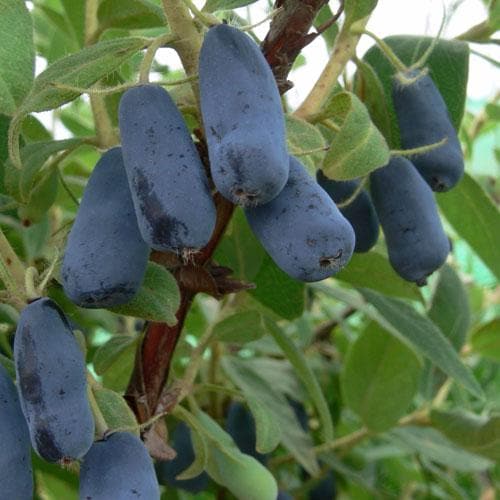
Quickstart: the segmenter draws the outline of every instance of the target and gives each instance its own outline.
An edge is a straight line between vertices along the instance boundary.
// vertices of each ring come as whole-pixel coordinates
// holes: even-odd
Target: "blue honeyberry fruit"
[[[119,109],[119,121],[124,161],[140,230],[145,241],[156,250],[181,252],[187,249],[199,249],[207,244],[215,227],[216,211],[203,165],[183,118],[169,94],[160,86],[149,84],[128,89],[121,99]]]
[[[362,189],[353,201],[344,207],[339,207],[340,211],[352,226],[355,233],[356,242],[354,252],[360,253],[367,252],[376,244],[379,234],[379,222],[372,202],[369,195],[365,189]],[[326,177],[320,169],[317,174],[317,180],[320,185],[330,196],[336,204],[341,204],[350,198],[359,187],[360,180],[342,181],[338,181],[332,180]]]
[[[231,436],[241,452],[253,457],[263,464],[267,462],[267,456],[256,451],[256,427],[254,417],[243,403],[232,401],[229,406],[227,413],[225,426],[226,430]]]
[[[158,478],[161,484],[165,484],[174,488],[178,488],[193,493],[198,493],[204,490],[208,487],[209,479],[207,473],[203,472],[199,475],[191,479],[183,480],[176,479],[176,477],[190,466],[195,459],[194,451],[191,436],[191,429],[183,422],[179,422],[173,432],[171,445],[178,454],[173,460],[158,462],[156,467]]]
[[[426,153],[416,155],[411,159],[419,172],[434,191],[447,191],[458,183],[464,172],[464,162],[461,146],[455,129],[451,121],[447,107],[439,91],[430,76],[420,70],[413,70],[403,75],[403,80],[396,76],[393,80],[392,97],[399,125],[402,147],[409,149],[436,143],[446,138],[447,142],[443,145]],[[410,82],[405,84],[404,79]]]
[[[130,500],[134,499],[159,500],[160,496],[159,486],[155,474],[153,463],[143,442],[136,436],[128,432],[116,432],[103,440],[95,442],[83,459],[80,471],[80,500]]]
[[[339,272],[350,261],[355,245],[355,236],[352,227],[340,212],[330,197],[308,173],[298,160],[290,155],[290,174],[287,183],[279,195],[269,203],[256,207],[244,209],[247,219],[252,230],[276,264],[291,277],[301,281],[309,282],[322,280]]]
[[[87,396],[86,372],[84,356],[63,312],[52,299],[42,298],[27,305],[21,312],[14,340],[14,356],[20,402],[29,429],[32,445],[40,456],[50,462],[81,458],[91,446],[94,436],[94,422]]]
[[[21,500],[31,500],[33,496],[33,482],[31,458],[31,447],[29,431],[21,408],[16,388],[12,380],[4,367],[0,365],[0,440],[1,444],[0,459],[0,470],[1,498]]]
[[[370,174],[371,181],[370,185],[373,202],[385,236],[390,262],[395,271],[404,279],[422,285],[426,284],[426,278],[444,264],[450,249],[450,245],[441,223],[433,193],[410,161],[402,157],[393,157],[388,165],[374,171]]]
[[[268,202],[278,195],[287,181],[289,168],[284,117],[279,92],[273,74],[258,45],[240,30],[225,24],[220,24],[210,29],[205,37],[200,55],[199,68],[199,78],[202,116],[208,147],[212,177],[219,192],[231,202],[244,206],[254,206]]]
[[[310,490],[308,496],[309,500],[330,500],[336,498],[337,493],[336,488],[335,476],[333,471],[329,471],[323,479],[315,486]]]
[[[89,179],[74,223],[70,232],[64,256],[61,274],[64,291],[73,302],[83,307],[94,308],[116,306],[130,301],[142,283],[150,251],[140,234],[123,163],[121,149],[117,147],[106,152],[96,165]]]

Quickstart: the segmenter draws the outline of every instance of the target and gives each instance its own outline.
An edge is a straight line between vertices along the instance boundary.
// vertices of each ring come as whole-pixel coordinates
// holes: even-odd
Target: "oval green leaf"
[[[180,294],[177,282],[172,274],[162,266],[151,262],[148,262],[144,280],[139,290],[132,300],[126,304],[108,309],[116,313],[140,318],[151,321],[164,322],[170,325],[174,325],[178,322],[175,315],[180,305]]]
[[[33,39],[33,28],[31,16],[24,0],[0,0],[0,112],[9,115],[15,114],[17,108],[29,91],[33,82],[35,55]]]
[[[422,364],[412,350],[375,323],[371,323],[349,349],[341,376],[341,386],[346,403],[362,420],[366,427],[375,432],[382,432],[391,428],[406,411],[410,404],[418,388]]]
[[[339,127],[339,131],[335,133],[321,168],[327,177],[337,180],[347,180],[364,176],[374,170],[387,164],[390,157],[390,152],[387,144],[383,136],[372,121],[367,109],[357,96],[349,92],[340,92],[332,97],[327,104],[319,119],[331,119]]]
[[[483,456],[497,462],[500,461],[500,415],[480,416],[474,414],[461,411],[451,411],[433,410],[431,413],[431,421],[434,427],[444,434],[449,439],[463,448],[469,451]]]
[[[31,91],[27,97],[20,110],[22,114],[51,110],[78,97],[80,92],[58,88],[58,84],[71,86],[86,89],[117,68],[145,45],[144,39],[136,37],[120,38],[100,42],[58,60],[51,65],[36,78]]]
[[[477,182],[470,175],[465,174],[463,178],[453,190],[437,195],[437,201],[442,212],[454,229],[471,247],[496,276],[500,280],[500,212],[489,197]]]

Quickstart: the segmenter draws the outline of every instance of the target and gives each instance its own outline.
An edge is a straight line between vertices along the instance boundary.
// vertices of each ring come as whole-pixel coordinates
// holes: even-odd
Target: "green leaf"
[[[180,292],[176,281],[172,274],[162,266],[148,261],[148,264],[143,283],[135,296],[126,304],[109,308],[113,312],[120,314],[142,318],[149,321],[164,322],[170,325],[174,325],[178,322],[175,315],[180,305]]]
[[[98,13],[99,24],[102,29],[114,28],[125,29],[138,29],[158,27],[162,27],[166,25],[166,20],[162,9],[157,5],[147,0],[128,0],[126,3],[121,0],[103,0],[99,6]]]
[[[4,354],[0,353],[0,364],[6,369],[10,376],[14,379],[16,378],[15,366],[13,360],[12,360],[6,356]]]
[[[498,31],[500,28],[500,2],[497,0],[491,0],[488,7],[489,17],[488,23],[494,31]]]
[[[237,498],[241,498],[247,500],[276,500],[278,493],[278,486],[275,479],[269,470],[252,456],[241,454],[241,459],[237,461],[223,453],[217,448],[213,448],[209,450],[210,454],[210,459],[207,463],[207,472],[216,482],[225,487]]]
[[[48,141],[52,141],[52,135],[38,119],[34,116],[30,115],[23,121],[22,128],[22,137],[29,143],[33,142]]]
[[[356,287],[370,288],[387,295],[417,300],[422,300],[419,289],[415,284],[404,281],[396,274],[386,257],[373,251],[368,253],[358,253],[353,255],[349,264],[341,272],[336,275],[336,279],[346,282]]]
[[[404,415],[417,391],[422,364],[412,350],[375,323],[371,323],[357,340],[351,345],[346,357],[344,369],[341,374],[342,393],[348,406],[359,415],[366,427],[375,432],[382,432],[391,428]]]
[[[447,106],[454,126],[458,130],[464,112],[468,74],[469,47],[467,43],[454,40],[439,40],[427,62],[431,77],[440,91]],[[370,64],[377,74],[383,86],[386,96],[391,126],[391,134],[385,136],[390,146],[400,150],[399,131],[391,97],[392,80],[396,71],[386,57],[377,46],[373,46],[363,57],[364,61]],[[407,67],[416,62],[434,39],[430,37],[412,36],[391,36],[383,39]]]
[[[465,342],[470,323],[470,307],[467,292],[459,277],[452,267],[446,264],[441,269],[428,314],[429,318],[439,327],[441,331],[450,341],[458,353]],[[429,399],[433,398],[446,379],[446,375],[436,366],[432,366],[427,362],[422,379],[422,387],[424,395]]]
[[[36,486],[37,491],[43,492],[46,498],[54,499],[75,500],[79,500],[79,483],[78,476],[68,468],[63,468],[58,464],[49,463],[43,460],[33,453],[32,457]]]
[[[390,116],[388,110],[388,100],[384,92],[384,89],[379,77],[371,65],[362,60],[356,60],[357,71],[354,80],[354,90],[356,94],[366,106],[373,122],[385,138],[391,138],[391,125]],[[391,143],[390,139],[388,142]]]
[[[124,351],[128,350],[131,346],[136,344],[137,338],[124,335],[117,335],[114,336],[104,344],[98,348],[93,358],[93,363],[94,369],[97,375],[102,375],[115,364]]]
[[[475,453],[495,461],[496,462],[500,461],[500,414],[496,414],[488,416],[478,416],[474,414],[461,411],[451,411],[433,410],[430,415],[432,424],[434,427],[455,443],[471,452]]]
[[[231,268],[238,279],[250,282],[254,280],[264,260],[266,254],[260,242],[256,239],[247,222],[244,214],[241,208],[237,208],[234,213],[229,226],[222,240],[218,246],[215,253],[215,260],[220,264]]]
[[[64,90],[55,86],[57,84],[73,86],[80,88],[88,88],[100,79],[117,68],[145,45],[144,39],[136,37],[120,38],[99,42],[78,52],[62,58],[51,65],[36,78],[32,89],[21,108],[22,113],[45,111],[56,108],[78,97],[81,93],[70,90]]]
[[[195,416],[180,406],[176,412],[176,416],[190,427],[189,431],[191,435],[191,440],[193,445],[193,449],[195,457],[192,463],[184,470],[176,476],[176,479],[183,480],[192,479],[202,473],[206,468],[208,457],[208,445],[207,440],[204,435],[202,427]]]
[[[238,498],[244,498],[250,500],[276,500],[278,489],[275,479],[267,469],[253,457],[240,452],[230,435],[225,432],[211,417],[198,409],[195,413],[197,429],[210,441],[207,451],[209,456],[206,462],[206,469],[208,473],[215,481],[229,490]]]
[[[334,15],[331,9],[327,3],[320,10],[316,16],[314,23],[314,27],[317,29],[325,23],[329,21]],[[322,33],[322,37],[325,40],[327,47],[329,53],[333,47],[334,43],[339,31],[338,23],[335,23]]]
[[[276,390],[268,378],[263,378],[257,371],[253,370],[251,363],[234,357],[224,356],[221,361],[221,366],[230,379],[244,392],[245,396],[255,399],[269,411],[276,420],[282,432],[281,441],[284,447],[288,449],[299,463],[313,476],[319,472],[318,464],[312,449],[313,444],[311,438],[300,426],[290,405],[284,395]]]
[[[256,289],[248,291],[255,299],[281,317],[290,320],[294,319],[302,315],[305,305],[305,288],[304,284],[291,278],[279,268],[276,265],[269,256],[265,254],[262,264],[254,280]]]
[[[297,156],[314,178],[316,171],[320,166],[325,155],[325,151],[319,151],[314,153],[304,154],[309,151],[325,148],[326,144],[324,137],[318,129],[313,125],[305,121],[290,115],[286,115],[286,124],[288,148],[291,155]]]
[[[247,396],[247,403],[254,418],[256,430],[256,450],[260,453],[264,454],[272,452],[279,444],[281,440],[281,429],[278,423],[264,405],[260,403],[257,399]]]
[[[500,361],[500,318],[497,318],[481,326],[473,332],[470,340],[470,344],[473,351],[480,354],[485,357],[498,361]]]
[[[176,476],[176,480],[187,480],[195,478],[204,472],[207,466],[208,452],[206,441],[197,432],[192,430],[192,441],[195,458],[189,467]]]
[[[207,1],[203,9],[204,11],[213,12],[219,10],[226,10],[233,9],[245,6],[256,2],[258,0],[207,0]]]
[[[369,318],[376,322],[383,328],[408,346],[424,356],[450,376],[454,378],[473,394],[479,397],[483,397],[482,390],[468,368],[463,364],[449,341],[434,323],[401,300],[389,298],[368,289],[361,289],[360,291],[368,302],[374,305],[375,309],[371,307],[354,292],[341,288],[335,288],[321,284],[310,285],[310,286],[362,312]]]
[[[241,453],[230,435],[213,419],[209,415],[198,409],[192,416],[196,419],[189,419],[189,423],[206,439],[210,449],[212,447],[217,447],[227,456],[236,460],[240,460]],[[182,410],[182,414],[187,418],[186,412]]]
[[[116,391],[121,391],[125,389],[129,377],[134,365],[135,355],[137,344],[140,337],[118,336],[114,336],[106,343],[97,349],[93,358],[93,363],[96,374],[103,376],[105,386]]]
[[[500,280],[500,213],[492,201],[475,180],[466,173],[463,178],[453,190],[437,196],[437,201],[442,212],[454,229],[471,247],[496,276]]]
[[[281,349],[294,368],[297,376],[301,380],[305,387],[309,396],[316,407],[321,424],[323,433],[323,440],[328,441],[333,439],[333,424],[327,402],[313,371],[308,364],[304,355],[292,341],[275,322],[267,318],[265,318],[267,329]]]
[[[337,180],[347,180],[367,175],[372,171],[387,164],[390,157],[389,149],[383,136],[371,120],[368,110],[355,94],[348,92],[340,92],[331,98],[321,113],[319,120],[331,118],[340,129],[334,136],[321,168],[327,177]]]
[[[491,462],[477,455],[468,452],[456,446],[437,431],[431,428],[407,427],[391,431],[390,438],[413,453],[417,453],[435,462],[459,471],[482,471],[492,466]]]
[[[232,342],[241,344],[259,339],[266,333],[266,328],[263,317],[258,311],[248,310],[249,311],[239,312],[224,319],[215,325],[213,333],[217,340],[225,342]]]
[[[21,149],[21,159],[23,166],[22,170],[16,169],[8,160],[5,165],[5,177],[4,181],[6,190],[9,194],[17,200],[23,203],[28,203],[31,197],[32,192],[36,187],[37,182],[43,179],[45,172],[40,172],[41,169],[51,156],[65,150],[75,149],[84,143],[83,138],[75,138],[66,140],[35,142],[28,144]]]
[[[110,430],[127,428],[128,431],[133,433],[139,436],[139,427],[134,414],[125,400],[121,395],[109,389],[103,388],[93,388],[92,390],[99,408],[103,415],[104,419]]]
[[[478,397],[482,397],[483,393],[481,388],[471,372],[462,362],[450,342],[433,322],[419,313],[412,307],[400,300],[387,297],[368,289],[361,289],[360,291],[365,299],[376,308],[383,318],[383,322],[378,321],[382,327],[395,334],[404,342],[427,358],[444,372],[453,378],[472,394]]]
[[[345,0],[344,6],[344,10],[346,18],[345,22],[349,25],[369,15],[373,11],[377,4],[377,0]]]
[[[471,319],[469,302],[467,292],[459,277],[452,267],[446,264],[440,270],[437,286],[432,300],[432,304],[428,314],[429,318],[439,327],[441,331],[450,341],[456,350],[459,351],[465,342]]]
[[[72,37],[75,41],[78,47],[82,47],[84,45],[85,27],[85,10],[86,0],[61,0],[64,10],[66,23]]]
[[[31,17],[24,0],[0,0],[0,112],[9,115],[15,114],[16,109],[29,91],[33,82],[35,55],[33,40],[33,29]]]
[[[24,205],[21,205],[18,210],[19,217],[22,219],[24,225],[30,225],[33,223],[39,222],[56,200],[57,195],[59,178],[57,170],[53,169],[51,171],[47,172],[45,176],[40,179],[36,184],[30,193],[28,202]]]

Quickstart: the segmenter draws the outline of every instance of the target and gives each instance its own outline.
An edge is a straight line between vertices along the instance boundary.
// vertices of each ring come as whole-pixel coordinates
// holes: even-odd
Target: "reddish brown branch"
[[[262,50],[273,70],[280,91],[284,93],[292,87],[292,83],[286,79],[296,58],[302,49],[317,37],[319,33],[309,33],[318,12],[324,5],[328,4],[328,0],[277,0],[274,8],[283,8],[273,19],[268,33],[262,44]],[[340,10],[335,16],[324,29],[328,28],[340,15]]]
[[[140,422],[144,422],[150,419],[155,413],[162,390],[167,379],[174,352],[181,333],[184,322],[196,292],[179,282],[181,297],[181,303],[176,315],[178,323],[171,327],[164,323],[149,323],[142,343],[136,354],[136,359],[133,373],[126,392],[126,398]],[[204,267],[210,260],[231,218],[234,206],[217,193],[215,197],[217,212],[217,221],[215,229],[209,244],[194,256],[194,265],[200,268]],[[172,255],[154,252],[153,259],[170,267],[176,259]],[[183,267],[174,270],[177,277]]]
[[[143,340],[137,351],[134,370],[125,396],[140,422],[145,422],[155,414],[163,388],[167,380],[173,355],[192,301],[198,291],[207,291],[207,273],[214,278],[217,290],[221,294],[248,288],[247,284],[228,280],[224,268],[211,267],[211,258],[231,218],[235,207],[216,192],[214,199],[217,209],[217,224],[211,239],[207,246],[194,256],[188,266],[184,266],[175,255],[154,252],[152,259],[173,270],[178,281],[181,294],[181,305],[176,315],[179,323],[172,327],[162,323],[149,323]],[[282,11],[273,19],[270,30],[263,43],[262,49],[273,71],[282,94],[290,87],[286,79],[294,61],[304,46],[317,36],[317,33],[308,34],[318,10],[329,0],[276,0],[275,8],[283,7]],[[207,162],[206,148],[202,141],[199,148],[202,159]]]

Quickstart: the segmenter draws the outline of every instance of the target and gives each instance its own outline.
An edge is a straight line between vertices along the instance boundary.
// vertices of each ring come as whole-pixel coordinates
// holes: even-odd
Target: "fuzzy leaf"
[[[93,390],[94,396],[106,423],[111,430],[116,429],[127,428],[131,432],[139,436],[139,428],[134,414],[123,397],[119,394],[109,389],[103,388],[94,388]]]
[[[422,364],[412,350],[375,323],[371,323],[362,334],[351,346],[346,357],[345,366],[341,376],[342,390],[347,405],[360,416],[364,424],[371,430],[378,432],[383,432],[394,426],[399,418],[404,415],[417,391]]]
[[[81,93],[58,88],[53,84],[60,84],[83,88],[89,88],[101,78],[112,72],[139,50],[144,47],[144,40],[136,37],[120,38],[99,42],[76,53],[71,54],[58,60],[51,65],[36,78],[32,89],[21,108],[21,113],[38,112],[53,109],[78,97]]]
[[[24,0],[0,0],[0,112],[11,116],[29,91],[33,82],[35,54],[33,39],[33,29],[31,17]]]
[[[500,280],[500,212],[478,183],[470,175],[466,174],[456,187],[448,192],[440,194],[437,199],[440,208],[446,218],[456,231],[471,247],[496,276]]]
[[[178,322],[175,315],[180,304],[180,292],[176,281],[172,274],[163,267],[155,263],[149,262],[146,271],[144,281],[139,290],[132,300],[126,304],[110,308],[108,309],[116,313],[140,318],[151,321],[161,322],[165,322],[170,325],[174,325]]]
[[[331,119],[341,129],[335,133],[321,168],[327,177],[336,180],[347,180],[367,175],[372,171],[387,164],[390,157],[389,149],[384,138],[372,121],[366,107],[354,94],[347,92],[340,92],[331,98],[321,113],[321,119]]]

